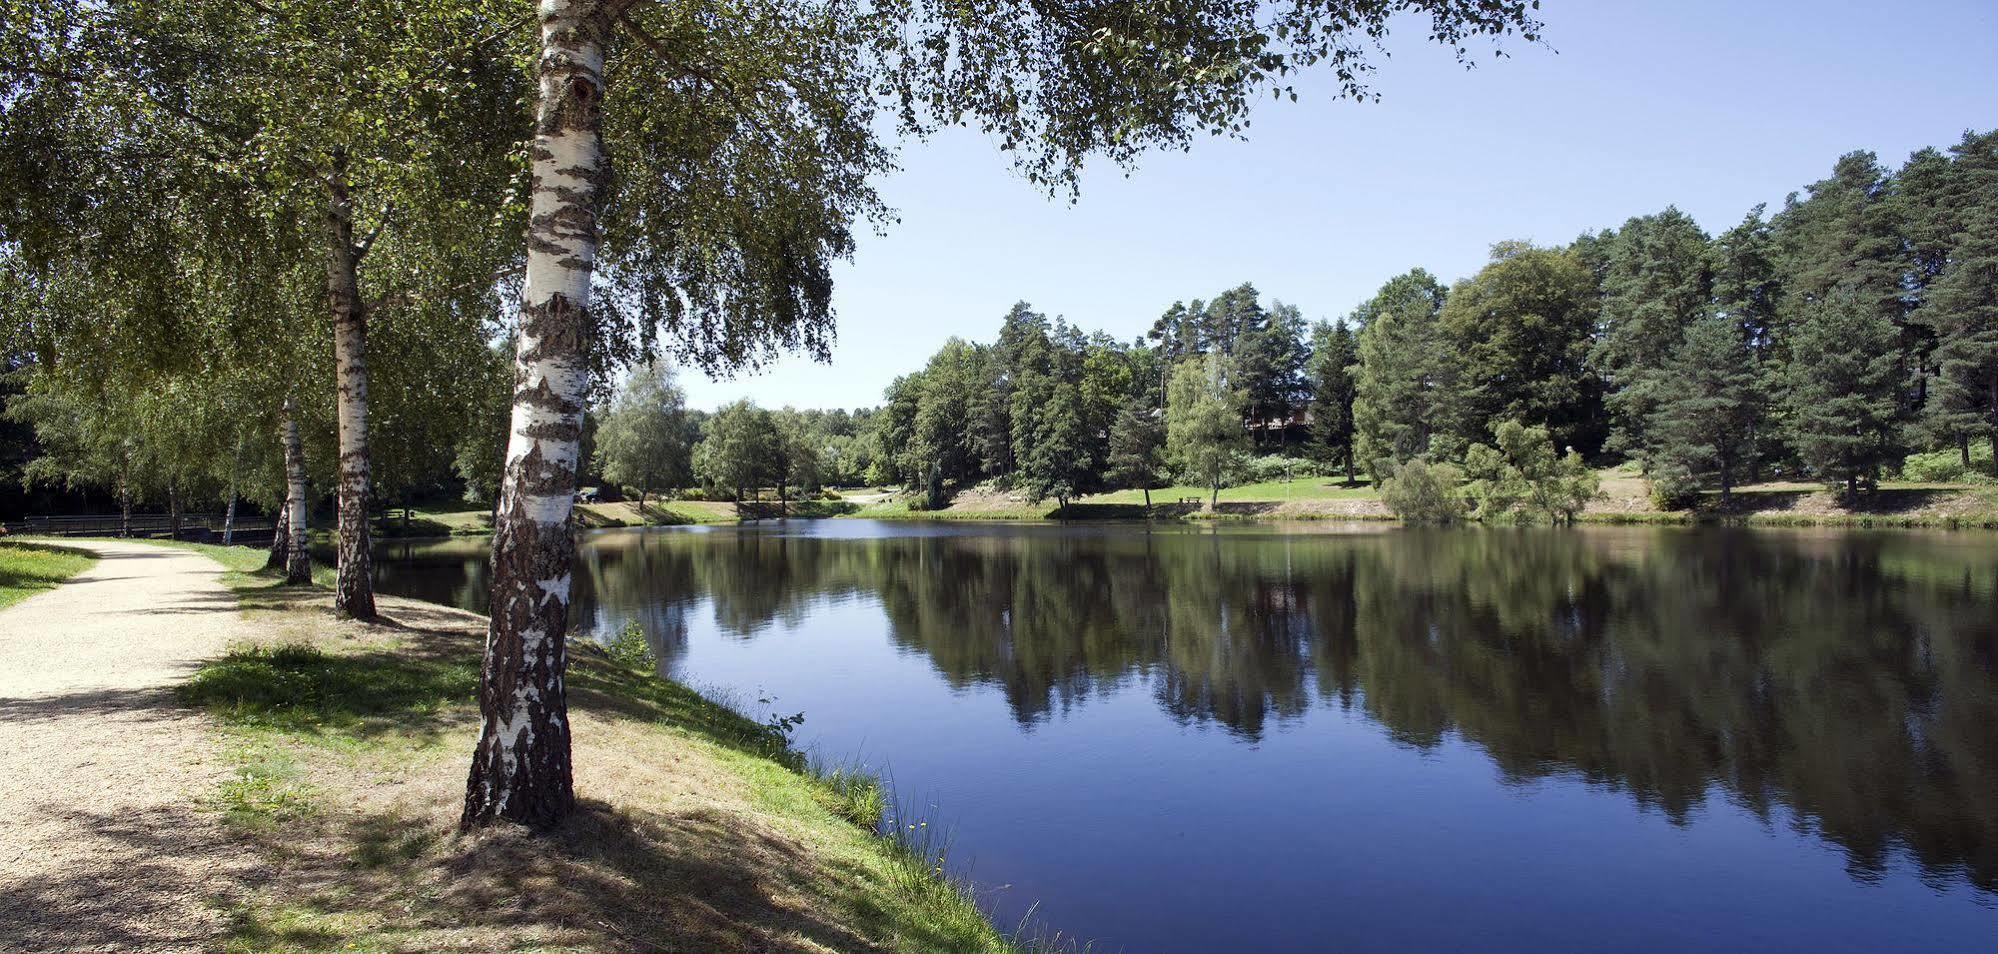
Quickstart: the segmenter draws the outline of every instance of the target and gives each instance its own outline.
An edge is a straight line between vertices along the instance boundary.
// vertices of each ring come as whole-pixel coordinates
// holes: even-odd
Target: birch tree
[[[542,827],[569,813],[574,799],[562,672],[574,545],[568,530],[594,335],[612,344],[634,318],[644,340],[662,326],[669,349],[702,370],[728,370],[788,347],[825,355],[831,333],[829,261],[851,252],[851,222],[882,212],[868,180],[891,163],[873,121],[881,96],[903,130],[919,134],[952,124],[983,130],[1014,156],[1030,181],[1073,191],[1082,162],[1093,155],[1128,164],[1149,148],[1185,148],[1197,135],[1243,133],[1254,97],[1296,95],[1290,77],[1309,66],[1329,72],[1337,97],[1367,97],[1370,60],[1395,13],[1427,15],[1430,37],[1466,56],[1472,38],[1538,35],[1530,0],[1407,0],[1387,5],[1336,0],[1184,0],[1056,6],[1001,1],[885,0],[874,4],[753,2],[716,7],[621,0],[541,0],[526,279],[520,302],[513,423],[495,539],[493,610],[480,696],[483,720],[462,818],[467,827],[504,819]],[[608,157],[616,155],[629,171],[614,181]]]
[[[317,260],[320,277],[315,295],[329,334],[340,444],[337,611],[360,619],[374,616],[367,526],[372,469],[369,322],[444,322],[473,337],[496,308],[495,297],[518,250],[504,238],[517,232],[522,87],[517,69],[493,46],[526,21],[502,1],[374,3],[366,15],[324,0],[279,0],[245,5],[218,0],[162,0],[106,5],[80,0],[22,0],[8,5],[9,34],[0,54],[5,110],[5,155],[23,160],[0,175],[46,187],[18,193],[109,197],[110,205],[57,201],[53,211],[34,206],[15,223],[29,239],[111,231],[64,214],[65,209],[126,209],[138,214],[201,202],[234,209],[311,243],[301,261]],[[185,236],[185,248],[157,248],[174,257],[205,257],[218,252],[217,233]]]

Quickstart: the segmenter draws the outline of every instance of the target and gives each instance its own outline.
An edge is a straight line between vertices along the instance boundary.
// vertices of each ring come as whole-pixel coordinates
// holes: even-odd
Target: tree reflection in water
[[[1453,735],[1479,746],[1510,781],[1567,773],[1621,792],[1683,824],[1709,797],[1730,798],[1766,819],[1784,805],[1845,851],[1855,877],[1874,877],[1901,845],[1935,878],[1998,889],[1998,549],[1977,536],[1702,530],[1259,532],[1021,527],[830,536],[793,528],[595,535],[586,545],[576,604],[586,626],[639,619],[669,671],[687,648],[689,613],[711,613],[718,630],[740,640],[801,622],[829,600],[878,602],[895,644],[922,653],[951,686],[995,686],[1027,729],[1103,693],[1145,691],[1176,721],[1217,725],[1252,742],[1320,703],[1359,710],[1403,745],[1429,750]],[[479,609],[485,596],[484,544],[390,545],[380,564],[384,589]]]

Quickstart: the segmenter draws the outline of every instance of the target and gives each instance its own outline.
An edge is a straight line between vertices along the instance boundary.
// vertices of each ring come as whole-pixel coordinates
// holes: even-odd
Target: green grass
[[[441,912],[438,889],[422,872],[480,866],[481,847],[402,816],[350,831],[342,778],[438,771],[459,777],[473,724],[480,649],[476,631],[373,630],[367,639],[312,630],[326,617],[320,588],[286,590],[260,574],[261,551],[216,553],[236,579],[244,603],[270,628],[304,634],[299,643],[239,647],[201,667],[181,690],[183,700],[212,714],[223,729],[234,770],[217,795],[218,808],[234,829],[281,856],[311,862],[292,847],[343,830],[338,867],[306,892],[271,892],[225,906],[233,950],[396,950],[421,947],[429,924],[479,918],[482,908]],[[671,738],[670,763],[702,766],[668,784],[717,787],[714,795],[747,801],[759,822],[801,851],[770,870],[741,852],[736,838],[751,837],[699,810],[661,829],[636,807],[589,806],[590,775],[578,775],[586,809],[544,848],[565,873],[559,880],[619,937],[647,936],[672,949],[713,949],[700,932],[739,935],[762,911],[727,885],[782,877],[820,902],[872,950],[1002,952],[1076,949],[1075,945],[1023,930],[1015,943],[994,929],[927,840],[891,835],[881,825],[888,794],[878,777],[853,767],[816,765],[792,747],[784,720],[759,722],[682,684],[659,677],[641,633],[630,631],[599,646],[579,639],[571,656],[568,685],[573,710],[592,713],[593,726],[619,725],[637,752]],[[626,920],[625,911],[661,903],[667,910],[709,911],[681,938],[678,924]],[[577,766],[580,772],[618,772],[602,762]],[[687,878],[690,862],[709,876]]]
[[[10,606],[36,593],[54,588],[96,562],[94,557],[78,551],[39,543],[0,541],[0,609]]]
[[[1379,493],[1363,477],[1357,486],[1347,487],[1342,477],[1312,477],[1251,483],[1222,488],[1218,498],[1223,502],[1281,503],[1288,500],[1351,500],[1377,498]],[[1203,502],[1208,501],[1210,490],[1205,487],[1179,485],[1150,491],[1153,504],[1172,502],[1185,498],[1197,498]],[[1142,503],[1145,497],[1139,490],[1120,490],[1082,498],[1082,503]]]
[[[490,534],[492,530],[492,512],[488,509],[453,511],[413,510],[406,521],[399,508],[375,521],[374,532],[382,538],[421,538],[468,535],[473,536]]]

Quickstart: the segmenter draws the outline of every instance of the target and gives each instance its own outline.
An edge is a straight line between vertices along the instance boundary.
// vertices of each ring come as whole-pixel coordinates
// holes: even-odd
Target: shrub
[[[1698,500],[1700,490],[1698,478],[1682,465],[1674,463],[1660,465],[1649,477],[1649,497],[1654,508],[1663,511],[1689,510]]]
[[[659,660],[652,649],[644,631],[638,622],[630,621],[604,644],[607,653],[614,662],[626,668],[647,672],[656,671]]]
[[[1529,427],[1516,420],[1501,422],[1495,429],[1496,448],[1482,444],[1472,444],[1465,457],[1465,471],[1471,479],[1466,489],[1476,504],[1476,517],[1486,522],[1532,522],[1543,518],[1555,522],[1572,522],[1589,501],[1599,495],[1599,479],[1574,450],[1557,458],[1548,429],[1539,426]]]
[[[1953,447],[1908,455],[1900,465],[1901,479],[1924,482],[1987,482],[1992,471],[1991,443],[1987,440],[1979,440],[1971,443],[1971,466],[1967,468],[1963,465],[1960,451]]]
[[[1462,472],[1454,466],[1446,463],[1433,464],[1417,459],[1401,464],[1383,463],[1376,466],[1375,472],[1389,475],[1381,483],[1381,495],[1385,504],[1403,521],[1415,524],[1448,524],[1463,518],[1465,508],[1461,490]]]
[[[1300,478],[1328,476],[1324,462],[1303,458],[1271,455],[1247,458],[1240,467],[1237,475],[1242,482],[1252,483],[1282,480],[1287,477]]]

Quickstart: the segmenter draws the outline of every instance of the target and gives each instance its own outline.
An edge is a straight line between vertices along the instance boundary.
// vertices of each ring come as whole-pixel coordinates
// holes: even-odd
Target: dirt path
[[[226,770],[202,716],[177,706],[171,689],[200,662],[247,634],[233,593],[218,581],[223,569],[200,554],[133,543],[90,541],[75,544],[95,552],[102,561],[62,586],[0,612],[0,846],[0,951],[199,950],[213,948],[223,920],[217,902],[242,883],[252,859],[233,844],[214,813],[205,809]]]

